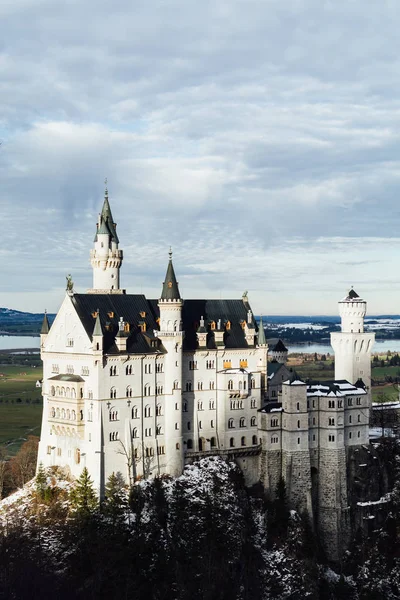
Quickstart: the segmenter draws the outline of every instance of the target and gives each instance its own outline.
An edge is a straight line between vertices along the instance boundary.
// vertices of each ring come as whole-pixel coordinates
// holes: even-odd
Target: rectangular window
[[[300,444],[300,437],[297,438],[297,443]]]
[[[61,448],[57,448],[57,456],[60,457],[61,457],[62,452]]]
[[[47,446],[47,454],[51,454],[51,446],[49,446],[51,445]]]
[[[361,405],[361,398],[357,398],[356,400],[356,404],[359,405]]]

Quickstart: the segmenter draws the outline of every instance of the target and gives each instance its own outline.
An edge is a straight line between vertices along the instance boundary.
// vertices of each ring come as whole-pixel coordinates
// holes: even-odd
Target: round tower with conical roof
[[[90,293],[124,293],[120,288],[120,269],[123,258],[123,252],[118,248],[119,240],[116,231],[116,225],[112,215],[108,197],[108,190],[106,186],[104,200],[102,210],[98,219],[94,241],[94,247],[90,253],[91,262],[93,270],[93,288],[87,291]]]
[[[375,337],[375,333],[366,333],[364,330],[364,319],[367,309],[367,303],[351,288],[346,297],[339,302],[339,313],[341,317],[341,332],[335,332],[331,333],[331,344],[335,353],[335,380],[346,380],[353,384],[360,378],[369,389],[371,382],[371,352]]]

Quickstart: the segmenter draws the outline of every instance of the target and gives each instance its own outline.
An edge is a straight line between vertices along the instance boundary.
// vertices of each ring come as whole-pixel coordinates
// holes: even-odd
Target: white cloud
[[[0,50],[0,108],[3,144],[0,151],[2,229],[3,300],[16,308],[40,309],[62,293],[65,274],[71,271],[80,290],[90,286],[91,275],[88,254],[101,201],[103,178],[108,177],[112,206],[125,256],[123,279],[129,289],[157,295],[163,278],[168,245],[173,244],[182,291],[187,295],[237,295],[250,288],[255,309],[267,312],[334,312],[343,287],[353,282],[373,304],[375,312],[397,312],[400,295],[394,274],[398,260],[400,109],[399,95],[398,8],[394,2],[369,2],[368,11],[360,0],[350,4],[272,0],[233,0],[229,2],[161,2],[96,1],[59,3],[17,0],[0,5],[4,36]]]

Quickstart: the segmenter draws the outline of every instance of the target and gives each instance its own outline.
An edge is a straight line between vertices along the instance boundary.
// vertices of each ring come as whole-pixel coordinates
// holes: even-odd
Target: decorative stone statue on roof
[[[69,295],[73,295],[73,282],[71,274],[68,274],[66,277],[66,290]]]

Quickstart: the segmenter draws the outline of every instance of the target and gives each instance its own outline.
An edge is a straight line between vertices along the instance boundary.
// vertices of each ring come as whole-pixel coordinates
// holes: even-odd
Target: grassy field
[[[0,365],[0,445],[6,444],[9,456],[15,454],[28,434],[39,435],[42,414],[41,389],[35,387],[36,380],[42,379],[42,369],[20,366]]]

